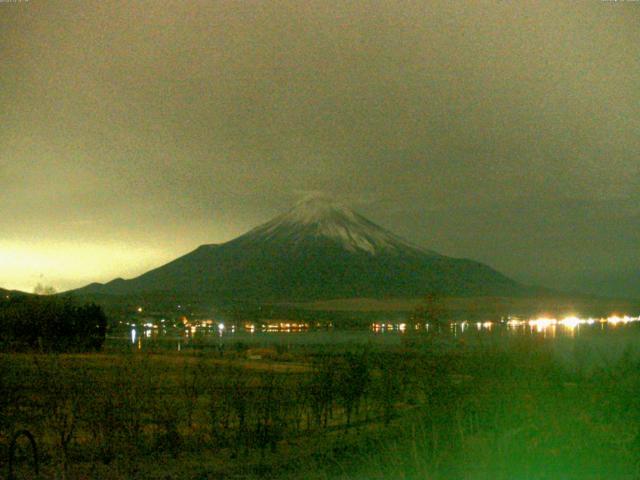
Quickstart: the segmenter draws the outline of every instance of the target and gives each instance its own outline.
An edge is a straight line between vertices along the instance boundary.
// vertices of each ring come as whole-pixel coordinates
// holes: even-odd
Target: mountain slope
[[[300,203],[291,210],[233,240],[223,244],[202,245],[189,254],[131,280],[118,279],[103,285],[93,284],[77,291],[78,293],[135,294],[146,292],[167,292],[211,299],[278,301],[362,297],[412,297],[434,292],[450,295],[511,295],[524,291],[523,287],[486,265],[470,260],[447,257],[411,244],[345,207],[324,199],[315,198]]]
[[[17,290],[9,290],[1,288],[0,289],[0,299],[9,299],[10,297],[25,296],[30,296],[31,294]]]

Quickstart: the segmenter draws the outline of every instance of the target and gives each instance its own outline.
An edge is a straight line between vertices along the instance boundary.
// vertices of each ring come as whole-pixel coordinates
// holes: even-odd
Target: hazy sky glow
[[[120,276],[131,277],[206,243],[226,241],[283,210],[307,191],[321,191],[337,196],[370,219],[413,241],[445,254],[482,260],[518,280],[557,287],[640,271],[640,2],[577,2],[335,2],[139,1],[135,2],[32,0],[0,6],[0,287],[31,290],[38,281],[64,289]]]

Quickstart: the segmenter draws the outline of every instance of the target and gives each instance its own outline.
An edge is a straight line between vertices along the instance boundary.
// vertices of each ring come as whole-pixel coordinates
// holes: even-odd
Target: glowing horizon
[[[31,242],[0,242],[0,288],[32,292],[37,283],[54,287],[58,292],[81,287],[91,282],[105,282],[118,277],[129,278],[139,275],[174,258],[171,253],[159,248],[151,248],[144,246],[118,243],[58,242],[35,241]]]

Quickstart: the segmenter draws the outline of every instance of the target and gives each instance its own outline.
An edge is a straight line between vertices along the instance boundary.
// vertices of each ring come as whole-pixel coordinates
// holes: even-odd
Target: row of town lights
[[[537,331],[542,331],[548,328],[559,325],[568,329],[574,329],[581,325],[592,325],[596,323],[612,325],[626,324],[640,321],[640,317],[633,317],[626,315],[623,316],[614,315],[597,319],[593,318],[580,318],[576,316],[569,316],[559,319],[548,317],[540,317],[527,320],[523,320],[516,318],[510,318],[506,323],[508,327],[513,328],[521,327],[527,325],[533,328]],[[395,324],[393,323],[371,323],[371,329],[375,332],[396,331],[405,332],[408,326],[404,323]],[[491,329],[496,322],[489,321],[475,322],[477,330],[487,329]],[[469,324],[466,320],[461,322],[452,322],[450,326],[453,330],[459,326],[463,333]],[[419,324],[415,324],[414,327],[417,331],[423,327]],[[425,323],[424,328],[428,329],[430,323]]]

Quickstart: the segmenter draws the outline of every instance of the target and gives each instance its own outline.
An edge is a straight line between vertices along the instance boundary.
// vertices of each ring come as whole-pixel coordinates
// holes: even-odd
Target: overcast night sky
[[[590,289],[603,280],[623,293],[639,295],[640,225],[640,2],[579,1],[519,2],[138,1],[134,2],[34,0],[0,5],[0,286],[31,291],[38,281],[62,290],[98,281],[135,276],[206,243],[225,242],[286,209],[307,192],[322,192],[335,196],[375,222],[416,243],[448,255],[473,258],[485,262],[517,280],[552,287]]]

